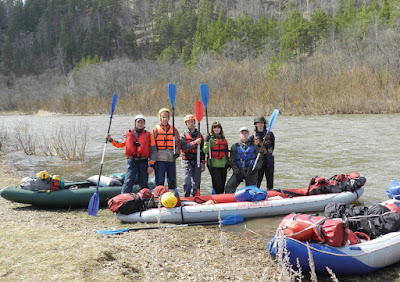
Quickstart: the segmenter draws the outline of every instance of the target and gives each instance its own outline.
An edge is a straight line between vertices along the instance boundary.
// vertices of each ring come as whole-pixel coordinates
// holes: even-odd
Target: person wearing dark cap
[[[267,135],[267,130],[266,125],[269,122],[262,116],[254,118],[254,122],[255,128],[253,134],[248,138],[254,141],[254,145],[255,144],[261,147],[262,161],[262,165],[258,173],[257,187],[260,188],[264,174],[266,179],[266,190],[273,189],[274,173],[274,158],[273,154],[275,147],[275,136],[271,130]]]
[[[258,153],[260,149],[260,147],[254,144],[254,141],[249,140],[249,131],[247,127],[240,127],[239,132],[240,141],[232,145],[231,150],[229,161],[229,164],[233,171],[233,173],[231,177],[228,181],[225,187],[225,193],[234,193],[241,182],[245,181],[246,186],[252,185],[256,185],[257,181],[257,171],[262,167],[262,162],[258,161],[254,170],[252,170]]]

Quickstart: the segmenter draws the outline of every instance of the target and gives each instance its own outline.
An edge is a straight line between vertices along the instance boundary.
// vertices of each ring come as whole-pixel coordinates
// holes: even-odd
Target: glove
[[[225,166],[225,167],[227,170],[231,170],[232,169],[229,163],[228,162]]]
[[[251,172],[251,175],[256,175],[258,172],[258,170],[256,169],[252,170],[251,170],[250,174]]]
[[[210,142],[209,141],[211,137],[211,136],[207,134],[206,141],[206,142]]]
[[[241,173],[239,173],[236,175],[237,181],[242,182],[244,179],[244,175]]]
[[[179,156],[178,152],[177,154],[176,152],[173,156],[174,160],[176,160]]]

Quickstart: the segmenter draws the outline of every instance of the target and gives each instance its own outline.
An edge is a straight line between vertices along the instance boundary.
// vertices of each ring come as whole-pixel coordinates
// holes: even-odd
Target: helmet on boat
[[[139,120],[141,120],[145,122],[146,121],[144,115],[140,114],[138,114],[137,116],[136,114],[135,121],[135,122]]]
[[[195,119],[194,115],[190,114],[189,114],[187,115],[186,115],[184,119],[185,123],[187,122],[185,121],[191,120],[195,121]]]
[[[262,116],[254,118],[254,125],[256,125],[256,123],[260,122],[264,122],[262,123],[267,124],[268,122],[265,118],[264,116]]]
[[[161,120],[161,113],[164,112],[168,112],[168,113],[170,117],[170,110],[167,108],[163,108],[159,110],[158,115],[160,122]]]
[[[40,171],[40,172],[36,174],[36,176],[42,179],[46,179],[50,177],[49,173],[46,171]]]
[[[175,207],[178,201],[177,197],[171,192],[165,192],[161,197],[161,203],[164,207],[171,208]]]

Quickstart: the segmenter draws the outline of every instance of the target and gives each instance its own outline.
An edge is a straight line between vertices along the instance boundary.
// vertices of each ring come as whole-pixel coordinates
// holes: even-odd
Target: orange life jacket
[[[215,159],[221,159],[226,155],[228,158],[228,144],[226,139],[221,140],[217,138],[215,138],[215,144],[212,148],[211,146],[211,157]]]
[[[150,132],[149,132],[145,130],[140,131],[139,134],[138,139],[136,139],[135,134],[138,131],[133,131],[132,129],[128,129],[126,132],[125,145],[125,153],[127,158],[129,158],[133,156],[141,158],[149,158],[151,150],[150,149]],[[139,143],[140,145],[136,144]]]
[[[197,146],[196,144],[193,148],[182,152],[182,156],[183,160],[196,160],[197,158]],[[190,133],[191,132],[186,132],[184,136],[185,136],[185,140],[188,144],[194,141],[199,137],[200,137],[200,134],[198,134],[198,137],[193,138]]]
[[[156,145],[158,150],[164,150],[166,149],[173,150],[174,146],[173,139],[173,127],[169,125],[167,126],[169,127],[167,132],[159,125],[157,125],[156,128],[157,132],[155,140],[156,141]]]

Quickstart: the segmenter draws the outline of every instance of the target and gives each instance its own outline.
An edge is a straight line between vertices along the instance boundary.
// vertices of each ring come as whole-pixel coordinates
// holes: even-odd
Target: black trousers
[[[270,166],[267,166],[267,163],[264,159],[262,168],[258,171],[258,175],[257,186],[259,188],[261,188],[261,184],[264,176],[264,174],[267,182],[266,185],[266,190],[270,190],[273,189],[274,171],[274,165]]]
[[[209,170],[211,175],[212,180],[212,184],[216,194],[220,194],[224,193],[224,189],[227,176],[227,168],[223,167],[224,168],[209,166]]]

